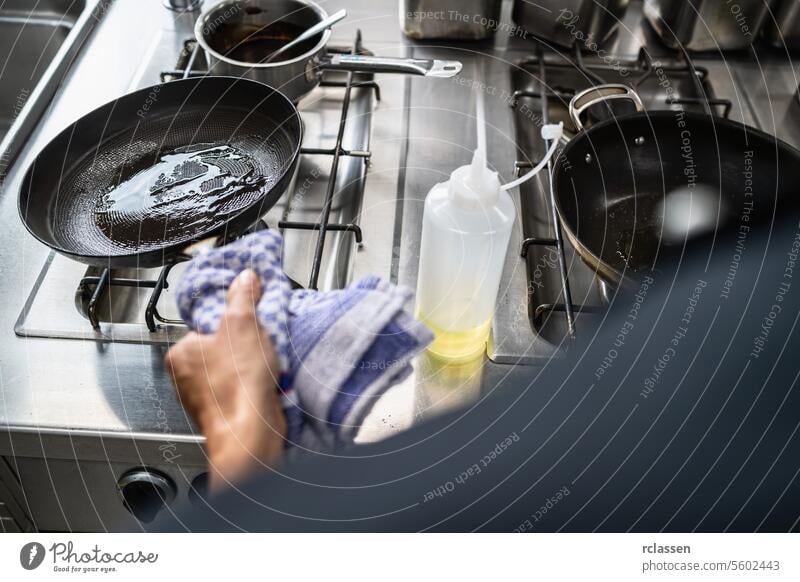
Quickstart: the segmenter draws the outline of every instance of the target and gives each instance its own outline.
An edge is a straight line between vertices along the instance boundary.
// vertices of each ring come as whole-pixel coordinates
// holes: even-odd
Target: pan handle
[[[236,238],[235,233],[231,232],[227,232],[226,234],[214,235],[188,243],[176,257],[178,261],[186,261],[191,260],[204,253],[214,248],[218,248],[227,244]],[[269,228],[268,224],[262,218],[247,232],[259,232]]]
[[[641,99],[635,91],[626,85],[620,84],[606,84],[589,88],[575,95],[569,105],[569,113],[572,121],[579,133],[584,130],[584,126],[581,117],[586,110],[598,104],[609,101],[622,99],[632,101],[636,107],[637,113],[645,110],[644,106]]]
[[[367,73],[396,73],[423,76],[446,78],[454,77],[462,70],[463,64],[458,61],[410,59],[340,54],[329,54],[323,56],[319,62],[319,68],[329,70],[340,70]]]
[[[212,236],[196,241],[189,244],[180,252],[176,258],[179,261],[188,261],[207,251],[224,244],[224,237],[218,236]]]

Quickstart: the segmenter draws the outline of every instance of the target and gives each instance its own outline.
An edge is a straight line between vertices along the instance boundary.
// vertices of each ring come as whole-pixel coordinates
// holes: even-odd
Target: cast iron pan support
[[[536,310],[533,319],[536,326],[545,312],[561,311],[565,313],[570,338],[574,340],[576,336],[575,325],[575,313],[583,311],[582,307],[573,305],[564,247],[561,225],[557,214],[553,184],[554,163],[552,158],[547,163],[548,179],[548,191],[554,234],[554,238],[528,238],[523,241],[521,254],[523,258],[527,257],[528,249],[532,246],[547,246],[556,248],[559,267],[559,273],[564,303],[555,305],[547,304],[539,306]],[[536,95],[541,100],[542,124],[547,125],[549,121],[548,87],[546,81],[546,66],[544,58],[542,44],[538,43],[536,57],[539,68],[539,77],[538,82],[541,89]],[[522,94],[516,94],[511,106],[516,107],[516,100]],[[546,140],[545,149],[550,148],[550,143]],[[522,167],[518,163],[517,168],[518,174]]]

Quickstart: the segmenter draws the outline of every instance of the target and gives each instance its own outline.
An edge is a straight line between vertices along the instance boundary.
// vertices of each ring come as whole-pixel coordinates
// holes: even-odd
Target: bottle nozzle
[[[549,124],[542,127],[541,132],[541,136],[546,142],[551,141],[550,146],[544,158],[540,161],[538,165],[531,169],[528,173],[505,185],[501,189],[506,191],[516,187],[528,181],[541,171],[555,154],[564,131],[563,126],[563,121],[558,124]]]
[[[470,168],[470,181],[473,185],[478,186],[485,184],[485,175],[487,171],[487,166],[486,153],[484,149],[480,148],[475,150]]]
[[[544,140],[551,141],[555,141],[560,140],[564,132],[563,121],[558,124],[552,124],[544,125],[541,130],[541,135]]]
[[[500,193],[500,183],[497,173],[490,170],[487,165],[485,149],[479,147],[474,153],[472,163],[468,166],[464,166],[456,170],[451,177],[450,184],[450,190],[455,198],[471,205],[478,204],[490,204]]]

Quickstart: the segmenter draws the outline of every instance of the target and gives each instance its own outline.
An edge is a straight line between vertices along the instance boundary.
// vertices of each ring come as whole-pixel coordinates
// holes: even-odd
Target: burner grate
[[[595,63],[586,64],[579,44],[574,44],[572,59],[559,54],[561,61],[546,60],[544,43],[538,43],[535,54],[519,61],[518,66],[523,69],[535,69],[534,75],[538,88],[514,91],[510,107],[517,108],[521,99],[539,100],[542,126],[550,123],[550,100],[555,99],[566,105],[579,89],[548,84],[548,71],[568,70],[576,71],[593,85],[607,83],[603,75],[619,71],[613,65]],[[654,62],[643,47],[629,69],[635,76],[631,85],[637,92],[648,82],[656,81],[658,72],[688,77],[695,95],[664,98],[663,106],[700,106],[709,115],[719,114],[727,120],[732,110],[732,101],[714,97],[707,85],[708,70],[697,66],[686,51],[678,52],[677,64],[669,65]],[[520,251],[523,258],[527,258],[529,250],[533,247],[548,247],[556,250],[562,303],[539,303],[533,309],[533,324],[538,328],[546,316],[554,312],[564,313],[570,339],[576,339],[576,314],[601,312],[601,308],[573,302],[565,249],[565,242],[556,208],[552,177],[555,161],[551,160],[548,164],[547,195],[553,237],[528,237],[523,240]],[[537,164],[529,161],[516,161],[515,172],[517,177]],[[547,142],[544,147],[549,148],[551,144]]]

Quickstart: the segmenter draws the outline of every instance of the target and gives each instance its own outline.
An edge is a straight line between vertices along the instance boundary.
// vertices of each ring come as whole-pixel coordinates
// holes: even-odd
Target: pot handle
[[[444,78],[454,77],[461,71],[463,66],[461,62],[457,61],[410,59],[340,54],[327,54],[320,59],[319,67],[328,70],[338,70],[369,73],[394,73]]]
[[[589,88],[575,95],[570,102],[569,107],[569,113],[572,121],[579,133],[585,129],[581,117],[586,110],[591,107],[604,102],[623,99],[633,102],[638,113],[645,110],[642,100],[635,91],[626,85],[620,84],[605,84]]]

